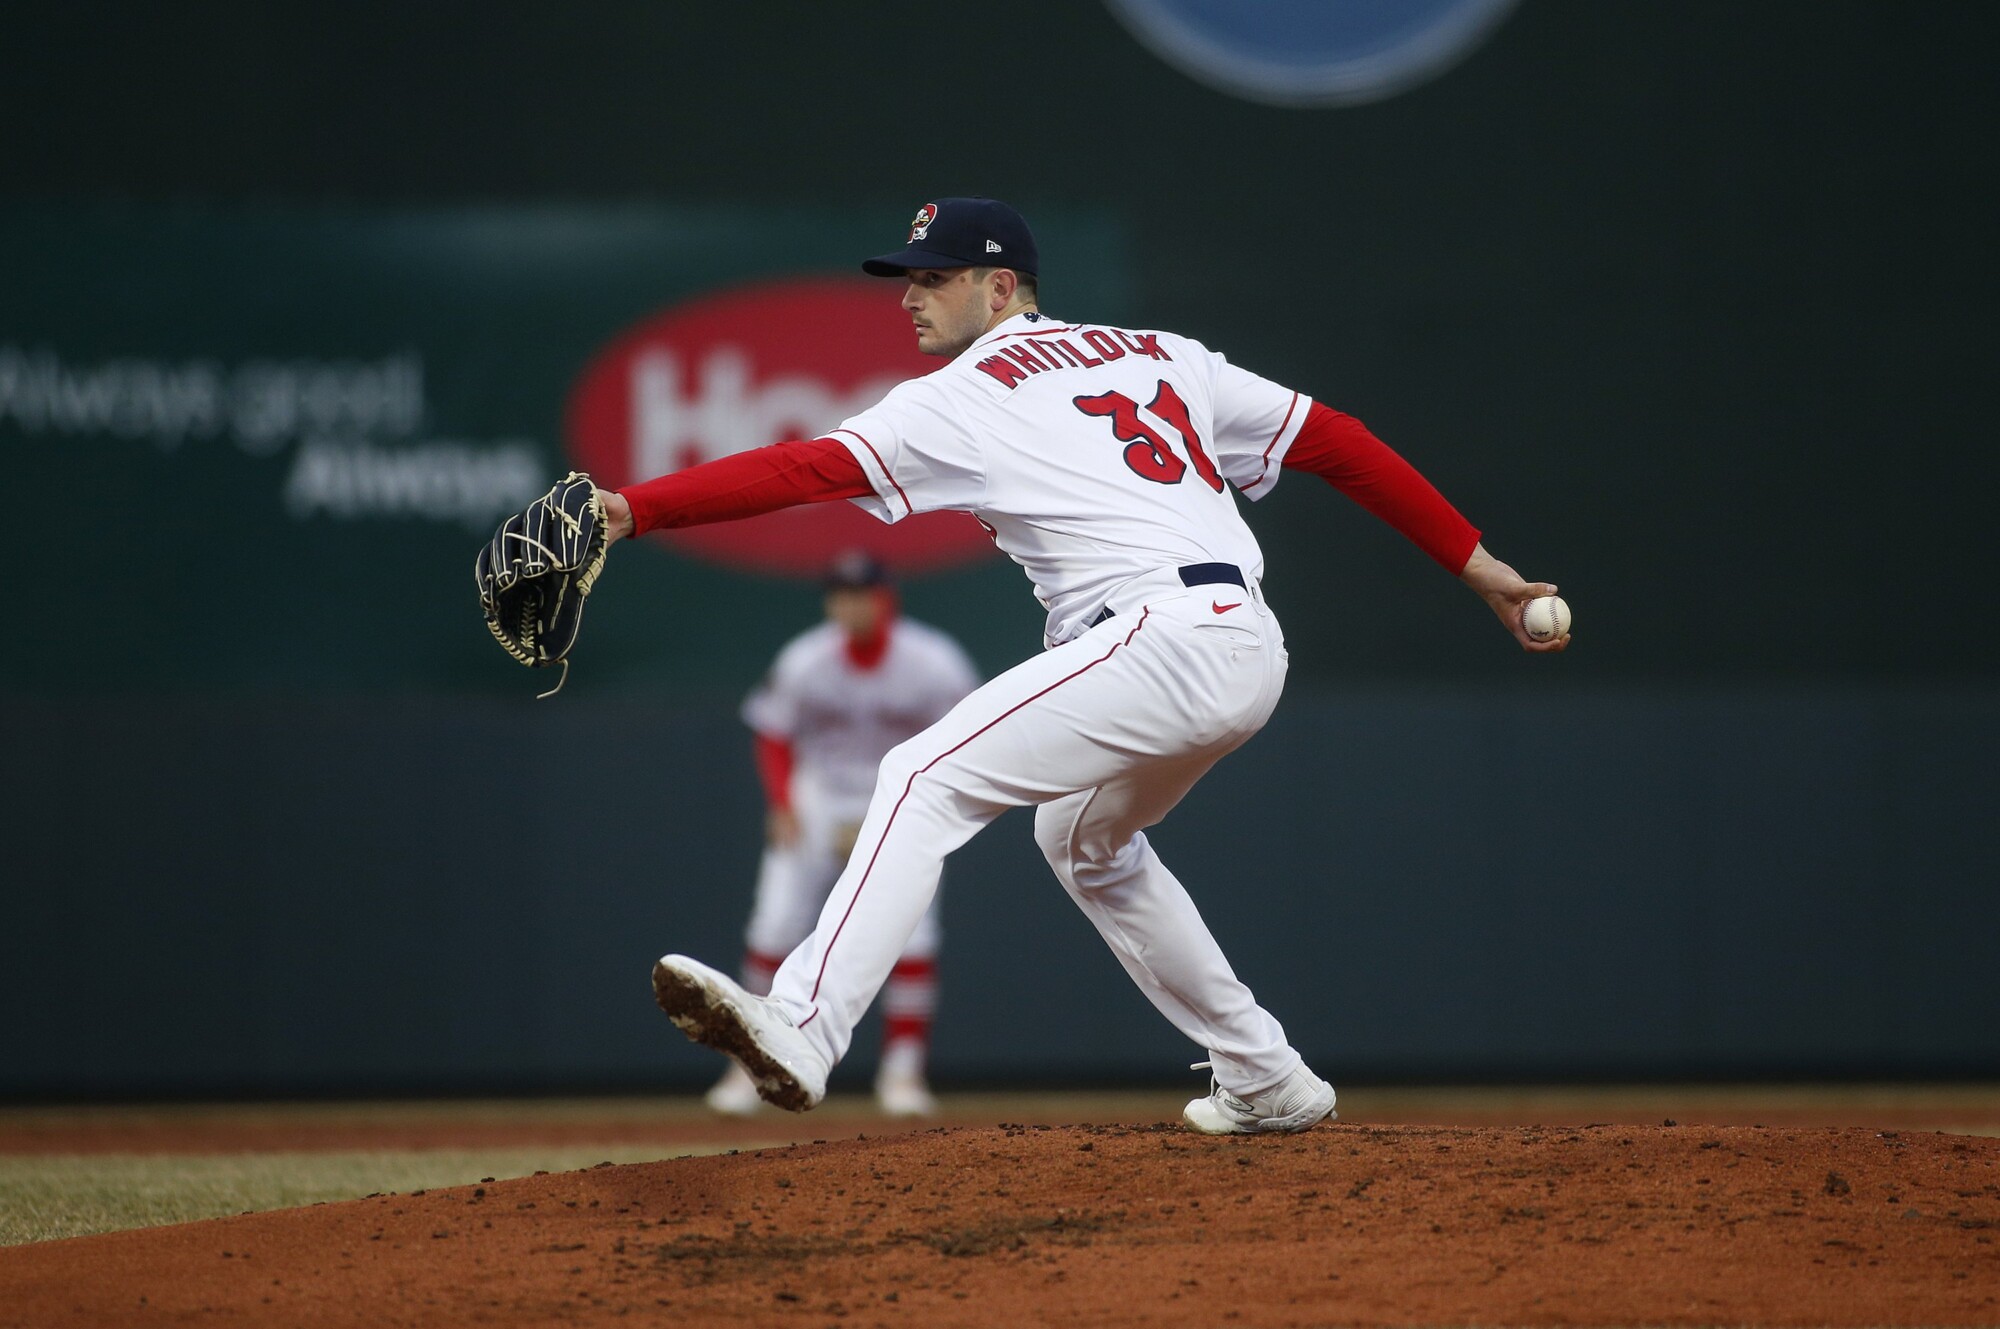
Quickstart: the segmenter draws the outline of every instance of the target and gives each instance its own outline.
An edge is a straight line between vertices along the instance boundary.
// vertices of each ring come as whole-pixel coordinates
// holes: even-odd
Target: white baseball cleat
[[[704,1100],[709,1109],[723,1116],[744,1117],[755,1115],[763,1105],[762,1100],[755,1083],[744,1069],[732,1060],[726,1072],[705,1094]]]
[[[654,964],[653,985],[657,1004],[690,1039],[730,1055],[740,1064],[764,1100],[791,1111],[804,1112],[819,1104],[825,1095],[827,1073],[806,1041],[775,1001],[750,994],[726,975],[686,956],[669,954]]]
[[[938,1110],[937,1101],[921,1075],[899,1074],[879,1075],[874,1086],[878,1109],[886,1116],[902,1118],[924,1118],[935,1116]]]
[[[890,1041],[883,1048],[875,1083],[875,1094],[879,1111],[890,1117],[930,1117],[936,1114],[938,1105],[928,1086],[925,1074],[926,1049],[922,1040],[904,1038]]]
[[[1185,1123],[1196,1131],[1213,1135],[1303,1131],[1323,1120],[1337,1120],[1335,1090],[1302,1063],[1282,1083],[1246,1101],[1212,1081],[1211,1094],[1188,1103],[1183,1114]],[[1210,1063],[1196,1063],[1191,1069],[1209,1068]]]

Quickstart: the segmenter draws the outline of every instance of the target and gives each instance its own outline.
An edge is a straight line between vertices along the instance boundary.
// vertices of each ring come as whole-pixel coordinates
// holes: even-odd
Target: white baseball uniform
[[[963,649],[947,633],[900,616],[890,623],[882,656],[864,667],[849,654],[846,631],[830,621],[805,631],[782,648],[766,677],[744,702],[741,718],[757,733],[789,743],[794,754],[789,799],[800,830],[795,845],[765,847],[746,937],[746,986],[759,992],[768,988],[769,974],[753,972],[770,956],[772,967],[807,936],[846,860],[867,809],[882,758],[892,748],[932,724],[979,684],[978,673]],[[936,955],[940,935],[935,899],[902,949],[903,960],[929,960]],[[935,994],[929,982],[900,985],[888,1015],[929,1017]]]
[[[940,508],[971,511],[1029,576],[1048,614],[1046,651],[983,685],[883,760],[854,851],[809,936],[780,967],[771,992],[830,1067],[931,903],[943,858],[1008,807],[1037,804],[1036,839],[1062,883],[1160,1012],[1209,1053],[1220,1084],[1246,1097],[1276,1086],[1301,1063],[1281,1027],[1234,974],[1182,885],[1158,859],[1141,830],[1161,819],[1213,763],[1261,728],[1277,702],[1287,666],[1282,634],[1259,589],[1263,558],[1227,486],[1258,499],[1273,486],[1310,402],[1175,334],[1067,324],[1028,312],[1003,322],[935,373],[905,383],[827,436],[846,445],[876,492],[855,502],[885,522]]]

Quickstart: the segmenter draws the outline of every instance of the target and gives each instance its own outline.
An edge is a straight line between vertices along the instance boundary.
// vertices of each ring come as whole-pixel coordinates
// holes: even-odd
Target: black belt
[[[1213,562],[1185,565],[1178,569],[1178,574],[1184,585],[1190,588],[1201,585],[1216,584],[1233,584],[1247,590],[1247,583],[1239,567],[1232,564]],[[1092,628],[1115,616],[1114,611],[1107,605],[1092,619],[1086,624],[1086,628]]]

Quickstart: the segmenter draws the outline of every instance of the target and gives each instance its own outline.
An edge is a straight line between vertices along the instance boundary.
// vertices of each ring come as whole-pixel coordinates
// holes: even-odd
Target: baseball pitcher
[[[1176,334],[1060,320],[1040,312],[1037,245],[1021,216],[993,199],[942,198],[921,208],[901,249],[863,262],[864,271],[895,280],[920,349],[944,361],[820,438],[763,447],[603,495],[609,541],[657,528],[736,518],[806,502],[850,500],[887,523],[939,508],[972,512],[1027,575],[1047,612],[1045,650],[987,682],[883,760],[854,848],[809,936],[784,959],[765,998],[687,956],[666,955],[653,968],[656,1000],[688,1036],[736,1056],[768,1102],[803,1111],[821,1100],[828,1074],[930,906],[944,858],[1010,806],[1036,806],[1035,837],[1057,878],[1155,1008],[1207,1054],[1212,1089],[1186,1106],[1186,1124],[1207,1133],[1297,1132],[1333,1116],[1336,1097],[1230,966],[1185,888],[1145,837],[1214,763],[1254,735],[1273,711],[1287,671],[1284,635],[1267,593],[1264,560],[1237,501],[1262,499],[1288,470],[1316,474],[1390,524],[1482,598],[1523,650],[1552,654],[1568,646],[1568,632],[1538,642],[1523,625],[1523,607],[1556,588],[1526,580],[1485,551],[1478,531],[1402,458],[1355,420]],[[1337,595],[1337,582],[1323,576],[1292,584],[1294,595]]]

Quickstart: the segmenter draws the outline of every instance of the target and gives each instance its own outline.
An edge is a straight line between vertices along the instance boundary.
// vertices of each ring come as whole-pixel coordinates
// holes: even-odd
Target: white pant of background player
[[[802,776],[794,780],[791,797],[800,832],[796,841],[788,846],[769,845],[763,850],[751,916],[746,927],[742,985],[759,996],[769,993],[778,966],[812,931],[857,839],[870,800],[844,797]],[[937,1005],[936,961],[942,936],[937,893],[899,953],[882,997],[886,1036],[875,1091],[884,1111],[897,1116],[927,1116],[936,1110],[926,1080],[926,1039],[895,1038],[899,1023],[915,1021],[927,1029]],[[750,1115],[762,1106],[753,1082],[735,1064],[706,1097],[711,1108],[730,1115]]]
[[[1188,586],[1172,568],[1132,580],[1110,598],[1114,617],[980,686],[937,723],[887,754],[852,856],[810,935],[782,964],[771,991],[824,1066],[831,1067],[847,1050],[858,1022],[931,905],[944,857],[1009,807],[1037,804],[1036,839],[1060,881],[1155,1007],[1210,1056],[1219,1084],[1246,1098],[1276,1087],[1302,1065],[1280,1026],[1236,976],[1183,886],[1156,855],[1141,830],[1161,820],[1211,766],[1263,727],[1278,699],[1287,667],[1282,632],[1257,591],[1226,584]]]

